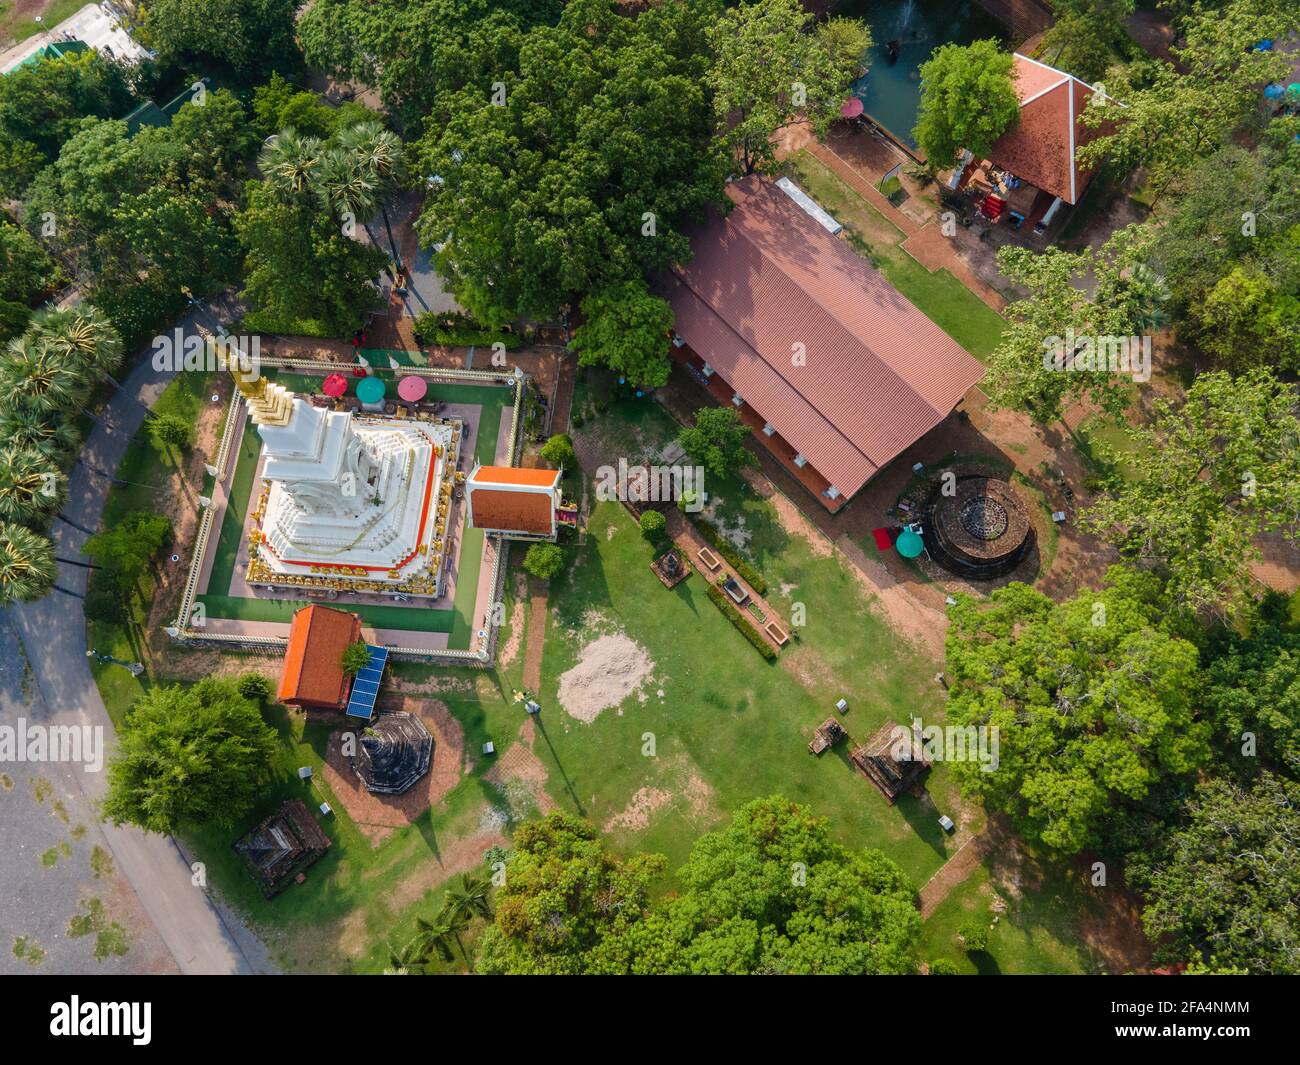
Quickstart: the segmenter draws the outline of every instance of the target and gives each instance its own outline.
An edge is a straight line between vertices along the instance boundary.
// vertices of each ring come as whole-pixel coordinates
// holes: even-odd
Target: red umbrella
[[[864,111],[864,106],[862,100],[855,96],[851,96],[841,105],[841,116],[846,119],[850,119],[858,117],[862,115]]]
[[[399,382],[397,391],[400,398],[409,402],[417,402],[427,394],[427,383],[424,378],[414,375],[404,376]]]
[[[328,375],[324,380],[322,387],[322,391],[327,395],[334,398],[338,398],[342,396],[346,393],[348,385],[347,379],[340,373],[335,372]]]

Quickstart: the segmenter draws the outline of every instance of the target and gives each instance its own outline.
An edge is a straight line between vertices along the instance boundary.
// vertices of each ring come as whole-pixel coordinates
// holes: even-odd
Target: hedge
[[[723,558],[751,587],[759,596],[766,595],[767,585],[764,579],[747,560],[742,557],[731,543],[706,519],[696,517],[695,522],[700,531]]]
[[[771,661],[777,659],[777,653],[756,628],[747,621],[735,607],[727,595],[718,586],[711,584],[707,587],[709,597],[740,632],[744,635],[766,660]]]
[[[454,347],[487,346],[500,343],[508,350],[515,350],[522,345],[522,337],[516,333],[490,329],[468,316],[457,312],[426,312],[415,319],[414,330],[437,345]]]

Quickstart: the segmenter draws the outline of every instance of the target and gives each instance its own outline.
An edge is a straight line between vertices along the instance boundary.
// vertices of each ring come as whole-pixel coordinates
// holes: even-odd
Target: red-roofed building
[[[1015,54],[1013,74],[1020,105],[1019,123],[996,141],[984,160],[976,160],[966,151],[949,184],[954,189],[973,185],[1008,204],[1031,224],[1046,229],[1062,205],[1074,205],[1080,200],[1096,171],[1078,166],[1077,149],[1105,132],[1105,127],[1085,127],[1080,117],[1097,89],[1067,73],[1021,54]]]
[[[320,605],[310,605],[297,611],[293,617],[277,699],[283,704],[310,709],[340,710],[347,704],[352,678],[343,672],[342,657],[346,647],[362,639],[360,618],[356,614]]]
[[[561,505],[560,470],[550,470],[480,465],[475,468],[466,481],[469,523],[473,527],[492,533],[518,539],[555,540],[558,532],[557,512]]]
[[[839,510],[880,469],[946,418],[983,374],[983,367],[826,227],[825,215],[816,215],[772,181],[754,174],[727,186],[735,207],[725,218],[716,214],[692,237],[693,259],[656,279],[656,287],[675,310],[675,358],[692,369],[721,403],[733,405],[763,444],[831,511]]]

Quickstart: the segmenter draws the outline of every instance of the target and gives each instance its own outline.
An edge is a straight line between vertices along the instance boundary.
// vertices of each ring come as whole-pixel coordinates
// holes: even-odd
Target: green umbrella
[[[921,536],[917,533],[909,529],[905,529],[899,535],[895,545],[897,551],[903,558],[916,558],[924,552],[924,546]]]
[[[374,376],[369,376],[357,383],[356,394],[363,403],[370,404],[378,402],[383,399],[385,392],[385,384],[383,380]]]

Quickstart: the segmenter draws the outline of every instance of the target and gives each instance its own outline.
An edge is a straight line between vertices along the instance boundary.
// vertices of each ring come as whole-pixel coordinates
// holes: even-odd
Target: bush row
[[[765,595],[767,590],[766,581],[747,560],[740,555],[732,543],[725,538],[714,525],[705,519],[696,517],[694,522],[704,536],[728,564],[730,564],[758,595]]]
[[[516,333],[490,329],[469,316],[455,312],[434,313],[428,312],[417,317],[414,324],[415,331],[420,333],[426,340],[438,345],[455,347],[486,346],[499,342],[508,350],[514,350],[521,346],[522,338]]]
[[[775,660],[778,654],[757,629],[745,618],[728,597],[717,585],[710,584],[708,588],[709,597],[740,632],[744,635],[766,660]]]

